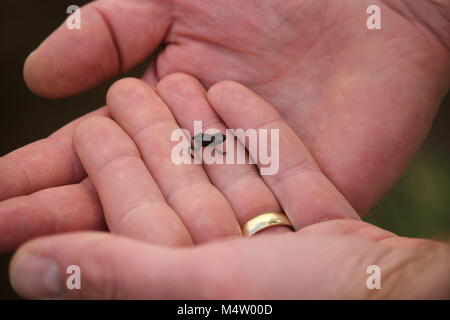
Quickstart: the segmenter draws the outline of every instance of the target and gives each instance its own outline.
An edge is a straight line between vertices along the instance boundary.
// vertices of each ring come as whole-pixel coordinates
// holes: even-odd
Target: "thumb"
[[[103,233],[77,233],[53,236],[35,240],[22,247],[12,259],[10,274],[12,283],[18,293],[28,298],[142,299],[294,299],[431,298],[447,298],[449,286],[449,258],[447,246],[435,242],[398,238],[403,244],[397,245],[393,237],[389,236],[383,240],[377,235],[374,242],[366,236],[361,239],[347,234],[361,232],[352,226],[353,232],[346,228],[341,228],[329,235],[296,232],[280,235],[268,235],[247,239],[231,240],[187,248],[171,248],[149,245],[138,241]],[[367,267],[374,264],[379,265],[382,271],[382,289],[370,291],[367,286]],[[69,290],[66,285],[69,275],[65,272],[70,265],[79,265],[81,286],[80,290]],[[367,232],[366,224],[361,223],[363,231]]]
[[[65,22],[39,46],[26,60],[24,68],[24,76],[27,84],[31,90],[37,94],[51,98],[57,98],[75,94],[92,87],[106,80],[119,73],[126,71],[146,58],[159,45],[168,29],[171,19],[171,8],[170,1],[157,0],[145,1],[140,0],[120,1],[98,0],[87,5],[80,10],[80,29],[68,29]]]

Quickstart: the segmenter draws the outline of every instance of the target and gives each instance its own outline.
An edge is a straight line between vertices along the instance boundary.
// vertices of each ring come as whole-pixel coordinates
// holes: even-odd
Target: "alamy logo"
[[[367,9],[366,13],[371,15],[367,18],[366,25],[369,30],[379,30],[382,28],[381,25],[381,8],[377,5],[370,5]]]
[[[202,127],[202,121],[194,121],[194,137],[192,137],[189,131],[185,129],[177,129],[172,132],[171,141],[179,142],[172,149],[171,156],[172,162],[177,165],[186,164],[199,164],[203,163],[210,164],[259,164],[261,175],[273,175],[277,173],[279,169],[279,129],[269,129],[227,129],[224,135],[217,129],[209,129],[203,132]]]
[[[367,267],[366,272],[366,273],[371,275],[366,279],[366,285],[369,290],[377,289],[381,289],[381,268],[377,265],[371,265]]]
[[[74,290],[75,289],[80,290],[81,288],[81,270],[79,266],[77,265],[71,265],[67,267],[66,272],[66,273],[70,275],[67,279],[66,283],[66,287],[70,290]]]
[[[71,15],[67,18],[66,23],[67,28],[70,30],[76,29],[77,30],[81,29],[81,12],[80,8],[76,5],[72,5],[67,8],[66,13]]]

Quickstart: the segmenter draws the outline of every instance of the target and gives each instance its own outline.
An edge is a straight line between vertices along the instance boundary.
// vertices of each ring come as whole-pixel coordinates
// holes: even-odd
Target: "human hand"
[[[110,231],[157,244],[184,246],[230,236],[240,236],[242,224],[263,212],[280,212],[284,210],[291,221],[295,230],[317,222],[333,219],[359,218],[354,210],[323,174],[295,133],[282,120],[277,112],[248,90],[234,83],[223,83],[216,86],[219,93],[208,99],[205,91],[198,81],[186,74],[173,74],[162,80],[155,91],[143,82],[135,79],[124,79],[113,85],[107,96],[108,109],[117,123],[105,117],[92,117],[79,125],[74,136],[74,146],[99,196]],[[172,134],[182,126],[194,134],[194,121],[202,121],[204,132],[212,128],[226,133],[226,126],[211,105],[226,105],[235,104],[236,111],[228,106],[225,115],[233,121],[241,119],[236,128],[280,129],[280,156],[276,157],[278,170],[272,175],[261,177],[253,164],[175,164],[172,151],[179,141],[171,141]],[[238,86],[237,92],[243,92],[242,96],[233,97],[222,93],[228,86]],[[274,155],[271,144],[266,152]],[[248,106],[248,110],[242,110],[242,106]],[[235,137],[227,137],[229,143]],[[252,154],[254,160],[260,158]]]
[[[17,292],[27,298],[119,299],[448,299],[450,276],[449,249],[447,245],[429,240],[402,238],[367,223],[350,220],[334,220],[313,225],[296,232],[244,239],[225,240],[194,247],[178,249],[153,245],[115,235],[95,232],[82,232],[50,236],[33,240],[21,247],[14,257],[10,269],[11,280]],[[81,270],[81,290],[66,290],[66,270],[69,265],[78,265]],[[381,268],[381,290],[369,290],[365,284],[369,276],[365,271],[373,264]]]
[[[250,165],[212,165],[204,167],[213,184],[209,183],[201,166],[189,165],[174,166],[172,162],[170,137],[177,124],[165,105],[154,91],[138,80],[126,79],[114,84],[108,95],[108,106],[120,127],[111,120],[97,117],[86,120],[76,128],[74,145],[99,194],[110,229],[114,232],[140,240],[132,240],[121,236],[87,232],[61,235],[34,240],[19,249],[11,265],[11,279],[17,291],[27,298],[197,299],[202,298],[240,299],[363,298],[446,298],[448,294],[450,254],[448,246],[436,242],[398,237],[389,232],[359,221],[355,212],[322,173],[299,139],[271,106],[243,86],[232,82],[222,82],[211,88],[206,96],[199,83],[185,75],[176,74],[164,79],[157,87],[158,93],[169,105],[177,121],[201,120],[219,129],[225,125],[230,128],[280,129],[280,168],[277,174],[263,177],[292,221],[296,233],[281,228],[273,235],[256,236],[250,240],[222,239],[227,235],[237,235],[231,215],[235,213],[241,222],[267,210],[279,210],[278,204],[260,177],[254,173],[239,175],[240,170],[252,170]],[[64,272],[70,264],[82,268],[82,290],[65,290]],[[382,290],[370,291],[366,285],[366,268],[374,263],[382,269]],[[189,248],[174,249],[154,244],[184,245],[215,239],[221,241]],[[303,221],[310,221],[312,215],[325,219],[334,217],[347,218],[303,226]],[[213,113],[206,98],[217,113]]]
[[[143,1],[97,1],[82,9],[83,27],[75,32],[63,26],[46,40],[28,59],[25,68],[25,77],[30,87],[39,94],[56,97],[77,93],[129,68],[144,59],[162,42],[167,44],[143,78],[153,86],[166,74],[176,71],[190,72],[208,86],[222,79],[232,79],[242,82],[275,106],[310,150],[322,170],[360,214],[366,212],[397,178],[428,130],[442,96],[448,88],[449,63],[447,25],[448,3],[439,1],[375,1],[382,7],[383,31],[370,31],[365,28],[367,1],[297,1],[248,2],[211,1],[181,2]],[[22,148],[1,159],[0,170],[5,178],[1,181],[0,200],[39,191],[27,197],[14,198],[0,204],[1,250],[9,250],[33,236],[78,229],[103,227],[101,207],[88,181],[77,184],[86,176],[72,146],[73,123],[51,137]],[[32,221],[25,229],[23,221]]]

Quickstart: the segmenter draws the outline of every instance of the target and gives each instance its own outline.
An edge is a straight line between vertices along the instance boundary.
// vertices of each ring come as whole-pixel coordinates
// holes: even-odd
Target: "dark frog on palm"
[[[225,135],[221,133],[211,134],[204,133],[200,133],[192,137],[193,143],[191,147],[191,156],[194,157],[194,152],[195,152],[199,151],[202,147],[214,147],[215,149],[217,151],[221,153],[221,154],[225,154],[226,153],[222,151],[215,148],[218,144],[219,145],[226,141],[226,135]]]

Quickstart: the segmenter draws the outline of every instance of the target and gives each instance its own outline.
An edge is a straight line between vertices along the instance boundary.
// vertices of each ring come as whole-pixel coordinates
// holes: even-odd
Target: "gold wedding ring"
[[[281,213],[264,213],[257,216],[250,220],[242,226],[242,231],[245,236],[249,237],[264,229],[274,226],[279,226],[283,225],[292,227],[291,223],[286,215]]]

